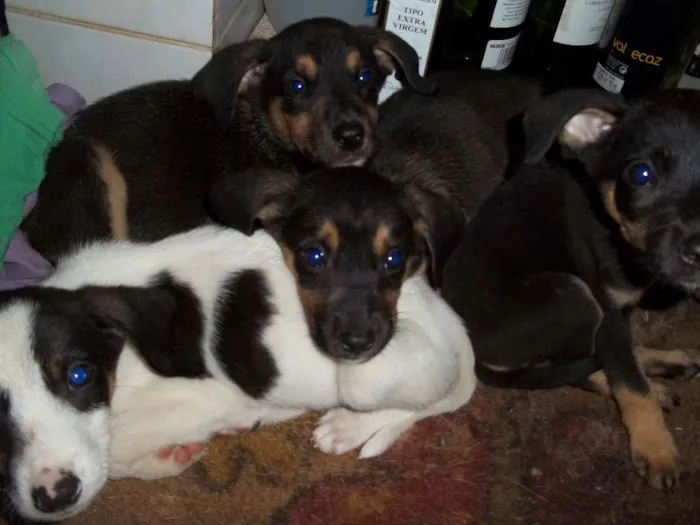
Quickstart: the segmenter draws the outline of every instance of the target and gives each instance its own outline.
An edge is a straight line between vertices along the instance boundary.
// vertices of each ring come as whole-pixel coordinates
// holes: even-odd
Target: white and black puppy
[[[468,402],[476,385],[471,344],[463,324],[428,283],[428,275],[439,276],[439,260],[459,238],[461,217],[433,195],[411,188],[399,188],[358,168],[323,172],[299,181],[281,174],[260,174],[244,209],[223,182],[212,194],[211,207],[224,222],[243,227],[259,220],[265,229],[250,234],[218,226],[207,226],[151,244],[103,242],[87,246],[61,262],[53,276],[41,285],[7,293],[0,298],[0,437],[8,459],[9,496],[22,517],[57,521],[85,509],[109,477],[157,478],[177,474],[189,466],[158,456],[159,448],[207,439],[220,430],[271,423],[294,417],[310,409],[329,409],[313,435],[318,448],[328,453],[343,453],[361,445],[363,458],[382,453],[419,419],[454,410]]]

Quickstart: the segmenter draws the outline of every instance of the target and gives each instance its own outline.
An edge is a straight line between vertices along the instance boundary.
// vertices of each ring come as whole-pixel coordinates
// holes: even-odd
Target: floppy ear
[[[222,177],[215,181],[209,191],[206,204],[209,215],[216,222],[250,235],[261,226],[266,227],[270,226],[274,220],[282,216],[286,210],[289,200],[293,195],[298,185],[298,175],[277,170],[262,168],[251,168],[234,176]]]
[[[442,272],[447,261],[461,240],[466,224],[466,220],[461,210],[448,199],[428,190],[414,186],[408,186],[405,191],[418,212],[417,228],[426,241],[430,254],[430,270],[429,275],[432,286],[440,289],[442,282]]]
[[[541,160],[556,140],[576,152],[598,141],[612,129],[618,117],[626,107],[623,97],[602,90],[590,89],[566,89],[538,100],[525,110],[523,118],[523,125],[526,142],[525,162],[531,164]]]
[[[207,102],[220,126],[225,129],[234,117],[238,95],[252,86],[260,83],[264,72],[267,58],[268,42],[263,40],[252,40],[242,43],[231,45],[216,51],[208,62],[192,79],[195,96]]]
[[[83,296],[92,320],[98,328],[111,336],[130,341],[147,363],[157,372],[164,375],[177,375],[179,371],[174,369],[173,353],[171,349],[176,335],[174,331],[175,327],[177,302],[175,296],[168,290],[158,286],[132,287],[124,286],[102,287],[93,286],[83,289]]]
[[[359,29],[364,39],[372,45],[379,64],[388,73],[397,72],[397,77],[402,83],[406,83],[418,93],[429,95],[435,93],[437,88],[435,83],[421,76],[419,72],[419,58],[415,49],[404,40],[393,33],[377,27],[363,27]]]

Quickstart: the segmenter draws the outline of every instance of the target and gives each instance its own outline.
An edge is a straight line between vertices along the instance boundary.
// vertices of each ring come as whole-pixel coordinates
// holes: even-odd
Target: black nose
[[[79,499],[81,492],[81,482],[73,473],[67,473],[60,479],[55,484],[51,493],[46,486],[40,486],[33,489],[32,496],[35,506],[39,511],[47,513],[54,513],[65,509],[72,505]]]
[[[375,342],[375,335],[373,331],[369,330],[365,331],[349,331],[345,332],[340,335],[340,341],[347,351],[355,353],[361,353],[370,350]]]
[[[354,150],[360,147],[364,141],[365,133],[362,124],[355,122],[347,122],[336,127],[333,132],[333,138],[343,150]]]
[[[695,236],[691,237],[684,242],[681,247],[681,256],[685,263],[695,267],[700,268],[700,234]]]

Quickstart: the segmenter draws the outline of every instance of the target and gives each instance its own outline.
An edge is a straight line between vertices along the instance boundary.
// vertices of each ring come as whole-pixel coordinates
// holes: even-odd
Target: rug
[[[684,472],[680,487],[669,496],[649,488],[632,471],[627,448],[627,438],[613,402],[600,396],[568,388],[542,392],[496,390],[480,386],[469,406],[456,413],[421,422],[382,457],[359,461],[354,453],[331,457],[315,450],[310,439],[317,414],[234,438],[221,439],[210,444],[207,458],[177,478],[153,482],[126,480],[111,482],[88,510],[70,521],[70,525],[129,525],[152,524],[185,525],[477,525],[593,525],[700,524],[700,381],[669,383],[682,398],[682,405],[666,416],[682,455]],[[632,317],[636,342],[661,348],[700,348],[700,305],[690,300],[664,313],[638,312]]]

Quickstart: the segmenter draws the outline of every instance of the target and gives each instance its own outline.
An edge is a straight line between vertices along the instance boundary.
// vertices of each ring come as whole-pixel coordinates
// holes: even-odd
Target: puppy
[[[478,378],[497,387],[546,388],[569,384],[591,389],[615,398],[628,433],[634,467],[654,488],[671,490],[679,479],[678,453],[661,410],[673,401],[661,385],[649,381],[650,376],[694,377],[700,368],[699,354],[686,351],[662,352],[633,346],[626,313],[637,304],[651,285],[695,291],[700,283],[700,149],[700,93],[685,91],[658,92],[633,102],[600,91],[566,90],[536,102],[525,115],[525,130],[528,138],[527,167],[495,191],[469,225],[462,242],[446,266],[443,278],[443,296],[467,323],[475,347]],[[562,146],[543,158],[555,140]]]
[[[276,174],[265,179],[249,209],[249,221],[260,220],[266,230],[247,235],[231,228],[209,225],[153,243],[99,241],[60,261],[55,274],[41,285],[3,294],[0,309],[0,336],[4,349],[0,378],[2,435],[8,458],[9,494],[21,515],[32,519],[59,520],[85,509],[109,477],[157,478],[177,474],[188,466],[158,456],[157,450],[174,444],[201,441],[224,429],[256,426],[291,418],[311,409],[329,409],[313,435],[318,449],[337,455],[362,445],[361,457],[380,455],[419,419],[458,409],[470,399],[476,383],[471,345],[461,320],[427,284],[425,272],[432,271],[432,252],[453,241],[442,233],[450,230],[423,211],[440,207],[440,199],[410,187],[399,188],[356,167],[298,178]]]
[[[486,197],[520,163],[522,154],[520,145],[523,141],[520,120],[523,109],[541,96],[542,86],[534,80],[516,75],[484,70],[465,70],[434,73],[426,78],[436,85],[438,90],[434,97],[421,96],[411,90],[405,89],[394,95],[382,104],[378,133],[380,144],[377,153],[370,161],[371,167],[394,182],[415,184],[448,198],[462,209],[467,219],[473,217]]]
[[[52,262],[82,242],[110,238],[152,241],[205,224],[208,220],[202,202],[214,179],[232,177],[250,167],[266,166],[302,174],[318,166],[363,165],[376,149],[377,95],[388,73],[399,70],[408,88],[423,93],[433,92],[434,86],[418,74],[418,56],[411,46],[392,33],[369,27],[354,27],[337,20],[321,18],[298,22],[266,41],[254,40],[219,50],[191,81],[165,81],[139,86],[104,98],[83,111],[66,132],[62,141],[50,152],[36,207],[21,225],[33,247]]]

